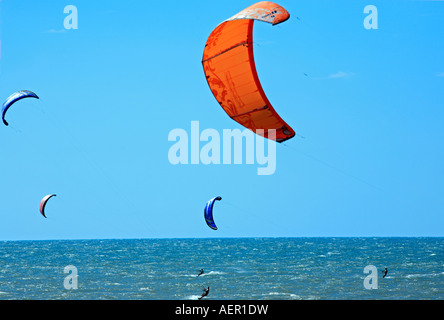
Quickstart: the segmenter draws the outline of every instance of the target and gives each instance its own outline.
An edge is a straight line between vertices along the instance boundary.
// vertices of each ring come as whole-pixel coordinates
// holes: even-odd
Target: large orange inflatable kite
[[[259,81],[254,61],[253,50],[253,41],[252,36],[254,19],[275,25],[287,20],[290,15],[284,8],[272,2],[264,1],[250,6],[217,26],[210,35],[205,46],[202,62],[208,84],[215,98],[230,117],[245,127],[257,133],[256,129],[264,129],[263,137],[268,138],[267,130],[276,129],[276,142],[282,142],[291,138],[295,135],[294,130],[278,115],[267,98]]]

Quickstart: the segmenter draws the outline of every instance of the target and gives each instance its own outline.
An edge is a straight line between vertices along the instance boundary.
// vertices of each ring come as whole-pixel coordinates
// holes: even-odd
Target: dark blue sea
[[[0,241],[0,299],[65,300],[133,299],[156,300],[196,300],[201,296],[203,287],[210,287],[210,291],[204,300],[314,300],[420,299],[435,300],[444,300],[444,238],[211,238],[207,239],[153,239],[97,240]],[[372,288],[365,287],[366,277],[373,275]],[[373,273],[363,271],[368,266],[372,266]],[[388,275],[383,277],[385,267]],[[197,277],[201,269],[205,272]]]

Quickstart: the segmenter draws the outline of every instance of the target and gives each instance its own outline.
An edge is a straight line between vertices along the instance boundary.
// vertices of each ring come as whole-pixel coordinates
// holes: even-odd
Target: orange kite
[[[208,84],[217,101],[231,118],[245,127],[259,134],[256,130],[263,129],[265,138],[269,138],[267,130],[276,129],[276,142],[282,142],[295,136],[294,130],[278,115],[267,98],[259,81],[254,61],[252,32],[254,20],[266,22],[276,25],[287,20],[290,15],[285,9],[274,3],[267,1],[261,1],[247,8],[218,25],[209,36],[205,46],[202,62]]]

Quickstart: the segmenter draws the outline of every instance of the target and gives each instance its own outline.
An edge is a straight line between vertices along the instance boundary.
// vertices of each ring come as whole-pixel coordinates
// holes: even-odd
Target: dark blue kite
[[[214,230],[217,230],[217,226],[215,224],[213,217],[213,206],[215,201],[217,200],[221,200],[222,199],[219,195],[218,197],[213,198],[207,202],[207,203],[204,210],[204,214],[205,220],[208,226]]]
[[[3,103],[2,110],[2,117],[3,123],[7,126],[9,125],[5,119],[5,115],[9,108],[16,102],[24,98],[30,98],[30,97],[38,99],[40,98],[33,92],[28,90],[22,90],[16,92],[9,96],[5,102]]]

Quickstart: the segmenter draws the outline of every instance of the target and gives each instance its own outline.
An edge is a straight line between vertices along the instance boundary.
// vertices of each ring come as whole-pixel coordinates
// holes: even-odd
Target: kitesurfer
[[[201,269],[199,274],[196,276],[199,276],[204,273],[203,269]]]
[[[198,298],[199,300],[208,295],[209,291],[209,287],[208,287],[205,289],[204,287],[203,291],[202,296]]]
[[[385,278],[385,276],[386,276],[388,271],[386,267],[384,271],[383,270],[384,273],[383,278]]]

